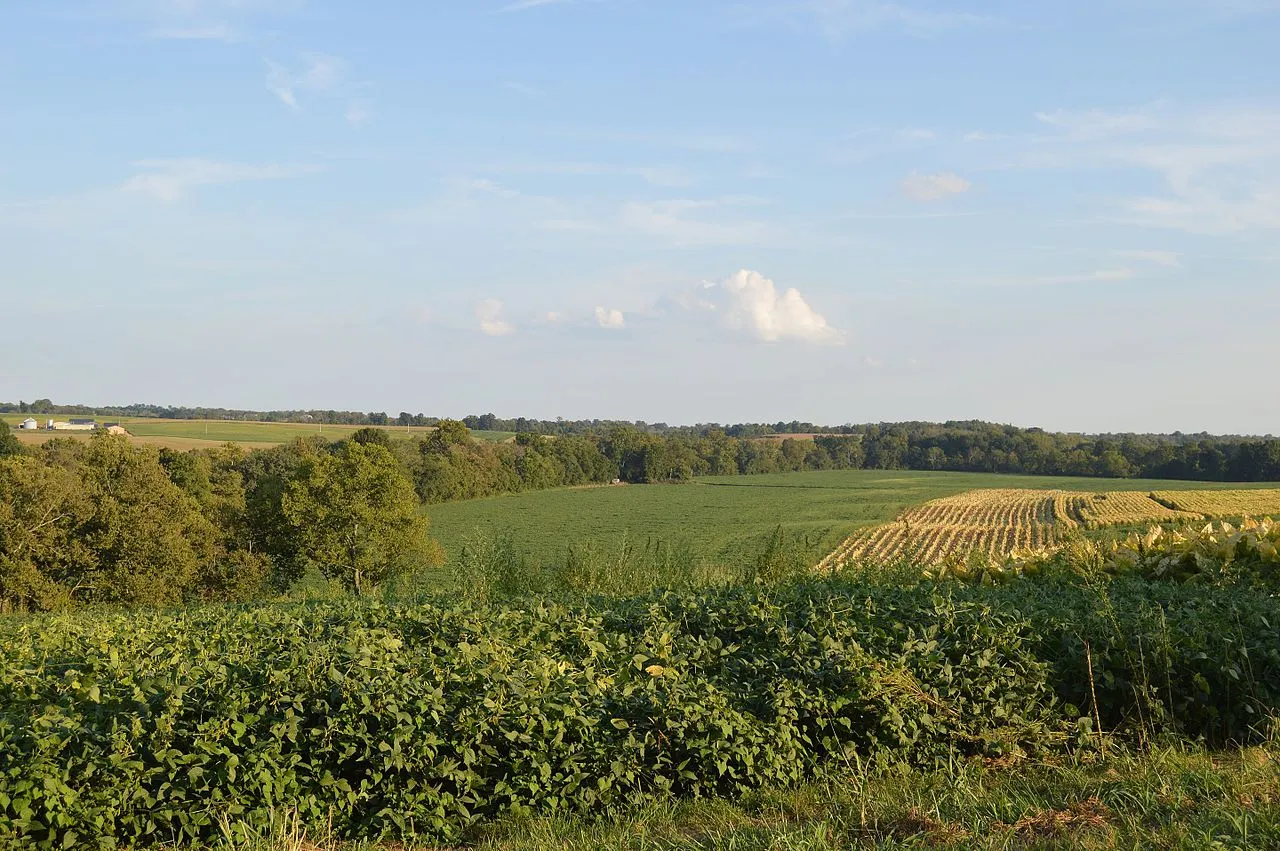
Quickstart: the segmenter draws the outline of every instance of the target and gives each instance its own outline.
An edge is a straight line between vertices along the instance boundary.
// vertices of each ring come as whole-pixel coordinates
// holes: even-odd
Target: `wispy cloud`
[[[572,127],[555,129],[546,132],[547,136],[589,142],[602,142],[628,144],[712,154],[731,154],[751,151],[753,147],[751,140],[743,136],[730,134],[691,132],[657,132],[621,130],[598,127]]]
[[[1156,174],[1164,180],[1165,192],[1115,198],[1108,218],[1119,222],[1208,234],[1280,230],[1280,109],[1273,105],[1249,106],[1234,104],[1208,108],[1182,108],[1164,101],[1128,110],[1057,111],[1037,114],[1038,121],[1059,133],[1037,139],[1023,162],[1030,167],[1083,169],[1127,167]]]
[[[178,201],[196,187],[245,182],[288,179],[318,172],[320,168],[309,165],[290,165],[274,164],[256,165],[218,161],[200,158],[142,160],[132,163],[141,172],[122,184],[123,191],[140,193],[167,203]]]
[[[927,202],[940,200],[965,193],[971,188],[971,182],[951,172],[941,172],[934,174],[922,174],[914,172],[902,181],[902,190],[907,197],[913,200]]]
[[[686,168],[674,165],[656,165],[638,166],[592,162],[547,162],[543,163],[512,163],[489,166],[486,171],[503,173],[571,177],[625,177],[638,178],[651,185],[663,187],[683,187],[694,183],[694,177]]]
[[[1107,268],[1086,273],[1049,276],[1042,276],[1034,279],[1034,283],[1043,284],[1068,284],[1128,281],[1138,276],[1132,268]]]
[[[367,105],[360,101],[354,101],[349,104],[345,113],[345,117],[348,122],[354,126],[359,126],[368,122],[372,118],[371,113]]]
[[[525,83],[513,81],[503,82],[503,88],[509,91],[520,95],[527,98],[540,100],[546,98],[546,92],[538,87]]]
[[[135,0],[124,5],[123,14],[150,22],[149,37],[164,39],[239,41],[247,39],[257,19],[265,15],[292,13],[303,5],[304,0]]]
[[[964,135],[963,141],[967,143],[974,143],[1005,140],[1011,137],[1006,134],[993,133],[985,131],[980,130],[970,132]]]
[[[1117,256],[1149,263],[1166,268],[1179,268],[1183,265],[1181,261],[1182,256],[1180,252],[1161,250],[1124,250],[1115,252]]]
[[[1158,103],[1129,111],[1083,110],[1070,110],[1060,109],[1050,112],[1038,112],[1036,117],[1041,123],[1062,131],[1071,139],[1077,141],[1087,141],[1141,133],[1155,129],[1161,125],[1156,113],[1162,104]]]
[[[266,60],[268,68],[266,88],[283,103],[293,109],[299,109],[298,93],[326,93],[335,91],[343,81],[345,70],[343,61],[335,57],[322,54],[311,54],[306,57],[307,67],[297,71],[270,60]]]
[[[180,27],[160,27],[152,30],[150,34],[153,38],[180,40],[202,40],[233,41],[239,40],[237,34],[227,23],[220,23],[202,26]]]
[[[727,245],[753,245],[774,241],[773,227],[761,220],[724,215],[724,209],[739,206],[742,202],[738,199],[704,200],[680,199],[648,202],[631,202],[624,205],[617,218],[615,227],[623,232],[658,238],[676,247]]]
[[[480,331],[487,336],[506,336],[514,333],[517,328],[502,317],[503,309],[503,303],[497,299],[489,298],[478,303],[475,310],[475,314],[478,321]]]

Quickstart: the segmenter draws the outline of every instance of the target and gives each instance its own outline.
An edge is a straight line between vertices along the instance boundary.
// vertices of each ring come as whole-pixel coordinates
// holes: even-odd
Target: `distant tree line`
[[[38,415],[79,415],[109,417],[140,417],[179,420],[228,420],[269,422],[314,423],[365,426],[386,426],[394,423],[385,412],[366,412],[323,410],[287,410],[263,411],[202,407],[166,406],[140,403],[122,406],[91,406],[80,404],[56,404],[48,399],[0,403],[0,413],[16,413]],[[417,414],[415,425],[433,425],[436,419]]]

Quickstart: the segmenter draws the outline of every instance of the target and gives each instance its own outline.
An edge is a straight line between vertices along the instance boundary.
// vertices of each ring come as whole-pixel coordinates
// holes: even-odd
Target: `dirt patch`
[[[886,825],[887,829],[881,832],[883,836],[899,841],[912,840],[922,841],[926,847],[949,847],[966,841],[972,837],[971,833],[961,825],[939,821],[920,810],[914,808]]]
[[[1022,841],[1031,841],[1059,836],[1064,834],[1108,830],[1110,811],[1100,800],[1095,797],[1080,802],[1074,803],[1063,809],[1048,810],[1021,818],[1011,825],[996,822],[994,829],[1012,832]]]

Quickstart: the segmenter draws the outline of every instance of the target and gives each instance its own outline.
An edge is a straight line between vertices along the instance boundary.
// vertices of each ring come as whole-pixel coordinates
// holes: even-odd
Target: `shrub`
[[[825,584],[684,594],[665,593],[610,603],[525,602],[526,607],[437,603],[400,607],[370,601],[126,615],[100,615],[8,622],[0,653],[0,838],[10,847],[62,848],[197,841],[215,834],[221,821],[259,829],[279,810],[297,811],[305,826],[332,825],[343,837],[453,839],[474,822],[506,812],[569,812],[672,794],[698,798],[808,778],[856,759],[932,762],[960,755],[999,755],[1045,748],[1062,739],[1046,667],[1029,652],[1025,625],[982,604],[911,591]]]

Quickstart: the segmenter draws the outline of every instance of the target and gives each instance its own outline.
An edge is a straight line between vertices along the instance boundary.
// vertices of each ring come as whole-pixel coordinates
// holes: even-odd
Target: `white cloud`
[[[517,328],[502,318],[503,304],[500,300],[490,298],[482,301],[476,306],[475,315],[479,322],[479,328],[482,333],[488,336],[506,336],[515,332]]]
[[[312,54],[307,57],[308,65],[304,70],[296,71],[267,59],[268,71],[266,82],[266,88],[286,105],[294,109],[299,109],[298,93],[323,93],[332,92],[343,82],[344,72],[344,63],[336,57],[320,54]]]
[[[222,162],[199,158],[141,160],[132,164],[142,171],[124,183],[121,188],[126,191],[142,193],[167,203],[178,201],[194,187],[242,182],[287,179],[319,171],[315,166],[268,164],[256,165]]]
[[[967,192],[972,186],[969,181],[951,172],[941,172],[934,174],[921,174],[913,172],[901,182],[903,191],[910,199],[918,201],[936,201]]]
[[[595,318],[598,326],[607,329],[621,329],[626,327],[625,318],[623,312],[617,309],[606,309],[599,306],[595,308]]]
[[[746,332],[765,342],[797,341],[818,344],[842,345],[845,339],[844,333],[829,325],[826,319],[812,308],[797,289],[791,288],[780,294],[772,281],[753,271],[743,269],[721,282],[705,295],[730,329]]]

